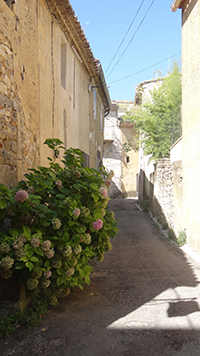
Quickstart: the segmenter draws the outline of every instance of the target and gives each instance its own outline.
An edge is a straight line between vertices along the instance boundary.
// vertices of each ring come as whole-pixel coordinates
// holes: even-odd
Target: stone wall
[[[2,183],[9,187],[16,185],[18,180],[22,179],[23,174],[27,172],[30,166],[34,166],[37,155],[37,148],[34,136],[27,128],[25,122],[25,117],[20,98],[18,94],[18,89],[14,79],[14,55],[11,43],[7,37],[0,30],[0,183]]]
[[[172,166],[169,158],[164,158],[157,161],[156,171],[151,175],[151,180],[150,185],[153,185],[153,187],[150,191],[151,196],[150,199],[150,204],[151,210],[155,216],[159,219],[167,222],[170,227],[174,228],[174,203],[173,180],[173,171]]]

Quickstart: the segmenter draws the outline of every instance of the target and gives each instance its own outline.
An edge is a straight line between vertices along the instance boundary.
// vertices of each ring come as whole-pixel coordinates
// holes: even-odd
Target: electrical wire
[[[175,54],[169,57],[165,58],[165,59],[158,62],[152,65],[141,70],[127,76],[117,80],[113,81],[107,84],[110,85],[117,82],[121,81],[133,76],[145,71],[156,66],[157,65],[166,61],[173,57],[174,57],[182,52],[180,51]]]
[[[115,65],[106,78],[107,79],[111,74],[114,70],[120,61],[122,57],[123,57],[129,46],[133,40],[135,36],[145,19],[152,6],[155,1],[156,0],[153,0],[150,5],[148,9],[140,23],[137,28],[134,34],[130,40],[127,46],[116,63]]]
[[[105,73],[107,72],[114,60],[122,45],[124,41],[132,26],[139,12],[142,7],[143,4],[145,0],[143,0],[140,5],[133,20],[132,21],[127,31],[120,44],[116,52],[111,60],[111,61],[106,70]]]

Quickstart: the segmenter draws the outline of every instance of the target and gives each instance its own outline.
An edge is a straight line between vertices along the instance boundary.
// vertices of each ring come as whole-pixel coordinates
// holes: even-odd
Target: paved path
[[[40,326],[31,331],[19,328],[9,340],[0,340],[1,355],[34,356],[42,355],[57,356],[172,356],[200,356],[200,266],[164,238],[147,214],[136,209],[134,199],[110,200],[110,206],[119,220],[118,226],[120,230],[113,242],[113,250],[107,253],[102,263],[98,263],[93,272],[91,286],[86,286],[83,292],[78,290],[72,293],[66,299],[61,301],[60,306],[44,317]]]

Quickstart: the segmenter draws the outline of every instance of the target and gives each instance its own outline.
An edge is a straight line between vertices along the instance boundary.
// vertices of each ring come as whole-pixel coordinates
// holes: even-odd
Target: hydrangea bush
[[[49,158],[49,167],[39,167],[35,169],[31,169],[29,173],[25,175],[26,180],[20,182],[16,188],[9,189],[0,184],[0,273],[3,278],[10,278],[12,275],[30,291],[35,291],[35,295],[42,293],[48,296],[50,304],[57,304],[57,298],[67,295],[71,289],[77,286],[82,289],[84,283],[90,284],[89,276],[93,268],[90,261],[95,258],[102,262],[104,253],[112,248],[110,238],[115,237],[117,230],[114,213],[108,209],[107,204],[109,200],[107,196],[107,188],[113,175],[101,168],[100,172],[83,166],[82,152],[78,149],[72,149],[65,150],[61,141],[57,139],[49,139],[44,142],[54,151],[54,156],[58,157],[60,149],[64,149],[63,159],[58,163],[56,159]]]

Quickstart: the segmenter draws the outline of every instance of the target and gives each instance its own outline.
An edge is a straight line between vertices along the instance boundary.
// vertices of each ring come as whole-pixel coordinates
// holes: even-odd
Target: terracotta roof
[[[183,5],[186,0],[174,0],[171,6],[171,9],[174,13],[178,8],[182,8]]]
[[[101,97],[105,110],[110,109],[110,98],[101,66],[99,61],[94,58],[90,45],[86,38],[84,33],[72,7],[69,0],[46,0],[53,15],[58,21],[62,28],[65,33],[68,40],[81,60],[84,67],[89,76],[95,80],[97,88]]]

